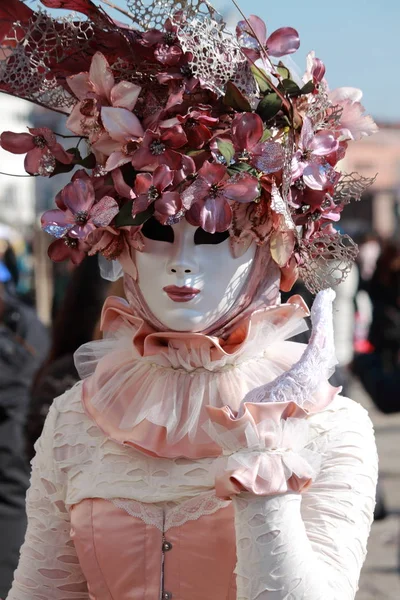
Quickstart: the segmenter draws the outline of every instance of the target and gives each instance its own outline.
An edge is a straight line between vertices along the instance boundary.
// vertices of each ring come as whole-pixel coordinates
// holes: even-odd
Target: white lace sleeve
[[[354,403],[339,398],[335,410],[311,417],[318,433],[311,445],[315,451],[325,446],[320,473],[307,491],[302,494],[293,492],[267,497],[260,497],[247,493],[234,497],[238,561],[237,566],[238,600],[353,600],[356,593],[360,571],[365,557],[367,540],[372,520],[377,472],[377,459],[372,426],[364,409]]]
[[[70,527],[69,514],[64,503],[64,488],[60,472],[55,470],[53,460],[53,447],[54,425],[57,414],[57,409],[53,406],[50,410],[42,436],[36,446],[37,453],[32,464],[31,484],[27,496],[27,508],[28,526],[12,588],[6,600],[89,600],[86,582],[81,570],[73,543],[70,538]]]

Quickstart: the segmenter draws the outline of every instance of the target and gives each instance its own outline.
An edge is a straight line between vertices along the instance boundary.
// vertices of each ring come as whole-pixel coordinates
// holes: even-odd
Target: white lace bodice
[[[325,410],[309,417],[309,449],[321,454],[321,470],[310,488],[301,495],[291,493],[260,498],[243,495],[235,499],[236,513],[238,600],[349,600],[354,598],[372,517],[377,466],[372,427],[365,410],[352,401],[338,397]],[[220,459],[161,459],[142,455],[132,448],[121,446],[105,437],[83,411],[79,384],[56,400],[51,409],[33,464],[32,480],[27,501],[29,525],[13,587],[7,600],[88,600],[85,581],[69,533],[69,507],[85,498],[99,497],[111,500],[135,516],[159,526],[160,506],[164,506],[172,526],[217,510],[224,504],[211,493]]]

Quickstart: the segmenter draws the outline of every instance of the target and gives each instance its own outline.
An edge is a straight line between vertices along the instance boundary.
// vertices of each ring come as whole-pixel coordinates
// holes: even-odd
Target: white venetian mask
[[[173,226],[164,226],[152,219],[145,224],[142,230],[145,240],[144,252],[136,252],[136,264],[138,275],[138,285],[148,307],[155,317],[169,330],[198,332],[206,330],[229,310],[237,299],[250,272],[256,251],[254,242],[242,256],[235,258],[231,252],[228,232],[210,234],[184,220]]]

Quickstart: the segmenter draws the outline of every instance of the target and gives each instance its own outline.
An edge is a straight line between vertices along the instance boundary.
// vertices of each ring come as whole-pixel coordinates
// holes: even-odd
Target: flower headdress
[[[51,259],[80,261],[86,253],[100,253],[112,260],[142,246],[141,227],[152,216],[166,226],[184,218],[211,233],[229,230],[233,253],[244,252],[253,240],[260,245],[267,244],[282,273],[281,289],[289,289],[299,275],[313,293],[342,281],[358,249],[349,237],[334,230],[343,208],[351,199],[358,200],[372,180],[338,171],[337,164],[343,157],[349,142],[373,133],[377,128],[360,103],[360,91],[349,88],[328,91],[323,63],[310,52],[303,81],[295,80],[280,58],[297,50],[300,43],[297,31],[287,26],[267,36],[266,25],[255,15],[240,21],[233,35],[216,11],[203,0],[153,2],[145,7],[141,0],[127,0],[123,14],[131,20],[128,26],[114,20],[89,0],[41,0],[46,7],[73,9],[85,16],[56,19],[41,11],[35,12],[19,0],[9,0],[0,6],[0,90],[68,115],[66,126],[78,141],[86,140],[88,151],[83,157],[81,146],[65,150],[48,127],[29,129],[29,133],[3,132],[0,145],[11,152],[26,153],[25,168],[32,175],[53,176],[81,167],[56,197],[57,209],[47,211],[42,218],[43,229],[56,238],[48,250]]]

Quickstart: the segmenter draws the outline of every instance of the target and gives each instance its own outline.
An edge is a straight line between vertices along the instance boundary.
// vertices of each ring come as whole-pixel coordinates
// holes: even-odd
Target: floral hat
[[[184,219],[210,233],[229,231],[232,251],[237,256],[253,242],[270,247],[272,257],[282,270],[281,287],[288,290],[300,275],[312,292],[337,284],[345,277],[358,249],[351,239],[334,228],[346,203],[359,199],[372,180],[339,171],[338,165],[350,142],[375,132],[377,127],[360,102],[361,92],[353,88],[328,89],[323,62],[310,53],[303,79],[296,78],[280,59],[300,48],[298,31],[286,26],[268,35],[265,22],[253,15],[240,21],[234,34],[212,7],[202,0],[154,2],[146,5],[140,0],[128,0],[120,10],[128,24],[115,21],[89,0],[41,0],[46,7],[76,10],[84,16],[55,18],[42,11],[35,12],[21,0],[9,0],[0,7],[0,90],[65,114],[69,136],[60,135],[46,127],[29,129],[26,133],[3,132],[0,139],[1,147],[13,153],[26,153],[25,168],[29,174],[47,177],[74,171],[72,179],[55,197],[56,208],[42,215],[42,228],[57,239],[49,247],[49,256],[56,261],[69,259],[78,264],[86,254],[99,253],[111,261],[143,247],[141,228],[151,217],[168,226]],[[72,138],[72,148],[65,149],[56,138]]]

